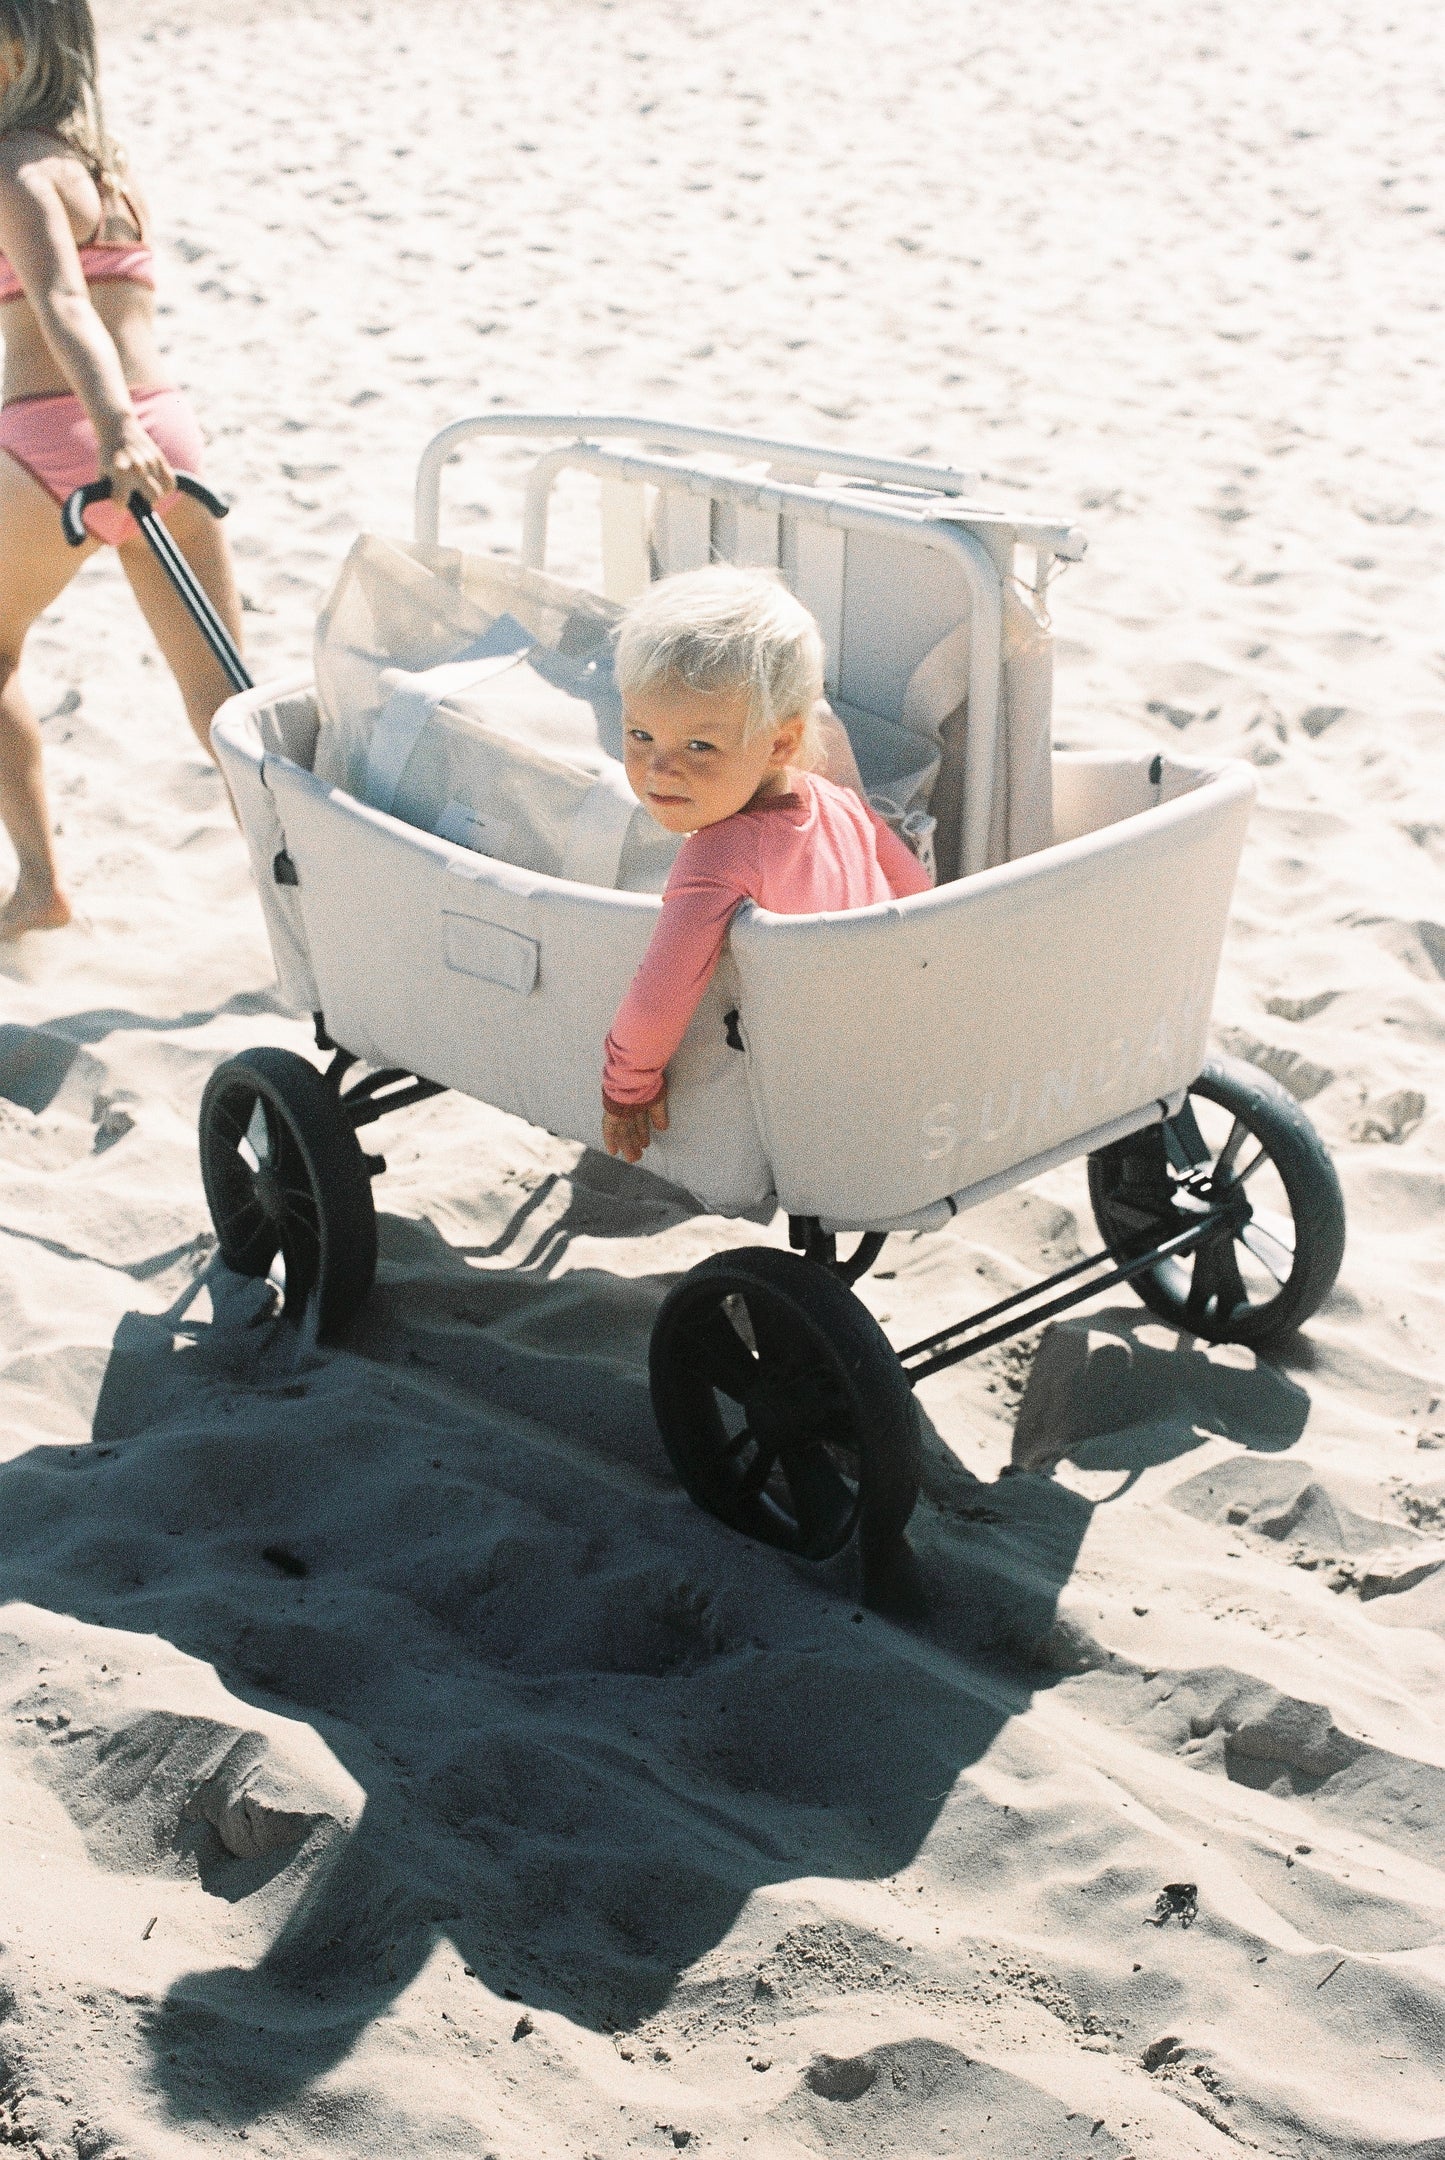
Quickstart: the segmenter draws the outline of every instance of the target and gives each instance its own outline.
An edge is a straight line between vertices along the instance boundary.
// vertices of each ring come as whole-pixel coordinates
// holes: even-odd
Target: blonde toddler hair
[[[805,727],[796,762],[805,766],[816,763],[821,749],[816,709],[823,695],[824,644],[814,618],[779,580],[765,571],[720,565],[673,575],[656,582],[630,606],[617,632],[615,678],[624,697],[673,682],[704,694],[744,690],[748,698],[747,737],[802,715]]]

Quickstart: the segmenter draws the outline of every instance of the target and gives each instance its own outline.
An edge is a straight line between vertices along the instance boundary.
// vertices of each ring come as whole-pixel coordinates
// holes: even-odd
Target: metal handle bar
[[[425,447],[417,473],[415,526],[417,539],[435,544],[439,534],[441,469],[461,442],[474,437],[552,437],[578,435],[587,441],[622,437],[676,450],[714,451],[753,459],[768,458],[778,470],[831,474],[948,496],[970,495],[978,485],[978,473],[907,459],[882,459],[823,446],[640,416],[587,413],[502,412],[465,417],[442,429]]]
[[[227,628],[148,498],[139,490],[133,491],[126,506],[163,570],[235,691],[252,689],[253,681]],[[113,498],[111,479],[104,477],[75,490],[64,503],[61,515],[65,537],[73,548],[83,545],[88,536],[83,517],[88,508]],[[176,489],[196,499],[218,520],[228,515],[230,504],[193,474],[177,472]]]
[[[424,448],[417,473],[415,527],[417,540],[435,545],[439,536],[441,474],[448,457],[462,442],[475,437],[553,436],[575,430],[575,440],[538,458],[528,481],[521,560],[529,567],[544,568],[548,493],[559,471],[569,465],[618,471],[662,485],[674,484],[796,514],[847,529],[906,522],[923,542],[959,560],[973,604],[974,631],[969,651],[969,727],[966,734],[963,869],[967,875],[986,866],[995,770],[1001,627],[1001,580],[1008,572],[1017,530],[984,511],[979,532],[938,518],[938,509],[971,489],[976,476],[906,460],[890,460],[722,430],[629,416],[504,412],[462,418],[439,431]],[[831,492],[778,479],[745,481],[724,473],[702,479],[654,457],[626,454],[604,447],[604,439],[620,437],[674,450],[718,450],[770,461],[774,474],[787,470],[875,481],[882,490],[908,487],[912,500],[897,495]],[[1044,545],[1057,548],[1068,529],[1061,524]]]

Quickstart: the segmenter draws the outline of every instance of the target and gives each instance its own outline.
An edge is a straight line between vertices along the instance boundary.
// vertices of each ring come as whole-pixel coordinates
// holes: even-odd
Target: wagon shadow
[[[1021,1415],[1014,1430],[1013,1468],[1043,1472],[1067,1458],[1083,1470],[1120,1471],[1122,1480],[1109,1499],[1121,1498],[1146,1471],[1176,1459],[1212,1436],[1228,1439],[1257,1453],[1281,1453],[1293,1447],[1306,1428],[1311,1398],[1278,1358],[1267,1359],[1237,1344],[1226,1347],[1172,1329],[1133,1302],[1092,1310],[1087,1319],[1064,1323],[1037,1363],[1030,1388],[1029,1415]],[[1089,1337],[1096,1346],[1091,1356],[1078,1354]]]
[[[7,1535],[0,1590],[108,1627],[155,1632],[217,1670],[236,1699],[310,1723],[367,1795],[359,1821],[316,1867],[259,1963],[188,1973],[147,2016],[155,2083],[175,2121],[220,2114],[243,2126],[337,2065],[446,1942],[481,1988],[598,2031],[645,2024],[769,1886],[804,1878],[885,1879],[913,1862],[957,1781],[1060,1668],[1055,1616],[1091,1515],[1084,1499],[1041,1476],[981,1485],[929,1428],[918,1534],[868,1588],[902,1625],[866,1618],[856,1555],[817,1571],[737,1540],[682,1499],[661,1456],[646,1397],[645,1338],[671,1278],[555,1270],[555,1236],[606,1235],[606,1176],[536,1256],[539,1208],[523,1204],[509,1229],[518,1264],[484,1269],[416,1225],[383,1218],[384,1279],[350,1350],[320,1353],[272,1323],[236,1325],[215,1275],[217,1322],[129,1315],[117,1333],[93,1420],[109,1529],[169,1514],[177,1563],[161,1594],[105,1588],[77,1567],[57,1595],[53,1449],[0,1469]],[[235,1450],[264,1441],[265,1473],[238,1487]],[[278,1549],[307,1568],[305,1582],[280,1580],[263,1555]],[[216,1547],[217,1493],[243,1493]],[[235,1403],[260,1398],[266,1414],[235,1428]],[[232,1865],[209,1853],[212,1885]]]

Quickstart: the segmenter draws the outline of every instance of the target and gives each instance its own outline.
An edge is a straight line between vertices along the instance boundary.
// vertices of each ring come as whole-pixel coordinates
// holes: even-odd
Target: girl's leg
[[[120,560],[140,606],[181,691],[192,727],[205,750],[210,751],[210,723],[222,703],[232,694],[232,688],[185,607],[139,533],[118,549]],[[222,529],[194,499],[183,495],[165,515],[165,524],[239,646],[241,641],[241,611],[228,547]]]
[[[44,783],[40,731],[21,688],[18,671],[26,636],[35,619],[52,603],[96,544],[72,551],[63,537],[58,506],[36,480],[7,454],[0,451],[0,815],[19,860],[19,877],[12,897],[0,911],[0,940],[12,939],[31,929],[60,927],[70,920],[70,905],[60,885]]]

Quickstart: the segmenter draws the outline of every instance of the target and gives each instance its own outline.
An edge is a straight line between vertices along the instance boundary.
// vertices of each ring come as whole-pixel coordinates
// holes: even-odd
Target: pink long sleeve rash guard
[[[604,1102],[613,1111],[652,1103],[661,1094],[665,1068],[679,1046],[718,961],[732,917],[745,899],[780,915],[825,912],[861,907],[929,889],[929,878],[913,854],[856,793],[817,775],[799,775],[791,792],[770,798],[689,836],[680,850],[664,891],[661,918],[607,1038],[603,1082]]]

